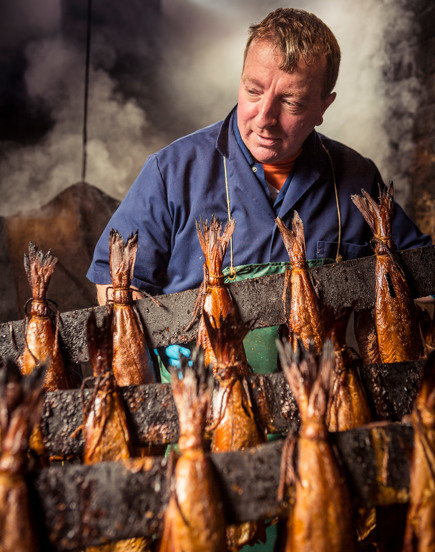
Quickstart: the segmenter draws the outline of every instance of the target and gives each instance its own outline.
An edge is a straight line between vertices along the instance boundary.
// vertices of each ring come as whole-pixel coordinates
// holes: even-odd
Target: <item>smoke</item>
[[[80,33],[66,21],[50,28],[48,32],[41,32],[41,37],[27,42],[24,51],[26,66],[23,76],[26,92],[26,101],[49,114],[51,128],[34,144],[17,144],[7,148],[0,165],[2,201],[0,215],[7,215],[43,204],[67,187],[81,179],[82,168],[83,110],[84,99],[85,53],[84,43],[77,40],[77,35],[85,36],[87,26],[81,24]],[[131,37],[124,38],[124,48],[112,36],[117,33],[115,21],[101,20],[103,14],[99,13],[96,18],[100,20],[92,49],[93,56],[89,77],[89,111],[87,125],[88,142],[87,147],[88,166],[86,179],[114,197],[121,198],[125,194],[127,186],[135,178],[146,155],[164,143],[157,140],[158,131],[154,130],[144,141],[149,125],[145,112],[134,98],[123,93],[120,84],[110,72],[115,71],[118,60],[132,48]],[[138,51],[144,56],[144,49],[139,40]]]
[[[223,118],[236,102],[243,51],[249,25],[257,21],[283,2],[252,0],[224,0],[218,3],[211,0],[155,0],[144,3],[139,0],[130,0],[119,7],[119,2],[107,1],[94,5],[87,129],[88,140],[86,180],[118,199],[122,199],[149,154],[181,135]],[[28,0],[20,0],[15,8],[7,7],[11,31],[2,35],[3,51],[13,52],[20,48],[22,104],[25,114],[40,113],[41,130],[33,140],[3,138],[0,162],[0,215],[5,216],[43,204],[67,187],[81,179],[86,25],[86,6],[79,7],[71,0],[46,0],[35,5]],[[404,134],[402,126],[410,124],[409,113],[415,93],[413,82],[397,96],[384,82],[387,60],[385,56],[385,26],[395,24],[396,18],[407,27],[407,19],[391,3],[368,0],[363,4],[337,0],[333,2],[307,0],[290,5],[312,11],[324,20],[336,35],[342,50],[342,64],[337,87],[337,99],[327,112],[320,131],[353,147],[376,162],[387,181],[393,172],[391,144],[386,131],[386,119],[392,112],[386,106],[393,101],[400,110],[402,105],[407,105],[408,115],[397,119],[395,133],[406,136],[400,146],[402,153],[412,149],[410,132]],[[25,9],[28,19],[19,18]]]

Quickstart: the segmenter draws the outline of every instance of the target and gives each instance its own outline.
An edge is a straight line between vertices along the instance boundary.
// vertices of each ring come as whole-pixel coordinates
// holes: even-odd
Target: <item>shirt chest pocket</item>
[[[341,242],[340,244],[339,253],[342,257],[343,260],[348,260],[362,257],[372,255],[373,252],[369,244],[357,244],[346,242]],[[337,255],[338,247],[338,242],[322,241],[318,241],[317,246],[316,255],[317,259],[330,259],[335,260]]]

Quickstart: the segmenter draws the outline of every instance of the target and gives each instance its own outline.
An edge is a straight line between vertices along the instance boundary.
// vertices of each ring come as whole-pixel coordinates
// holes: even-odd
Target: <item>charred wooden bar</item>
[[[123,397],[132,434],[138,445],[151,444],[158,445],[176,442],[178,438],[178,418],[169,384],[151,384],[139,386],[133,386],[119,389]],[[363,380],[368,391],[373,409],[378,419],[394,421],[400,421],[404,415],[409,414],[417,392],[424,361],[418,361],[383,365],[362,366]],[[81,394],[79,390],[69,390],[48,393],[45,400],[41,426],[44,437],[45,448],[51,456],[81,455],[84,441],[80,432],[73,438],[73,432],[82,424],[82,413]],[[248,380],[254,408],[258,417],[267,428],[269,433],[286,433],[298,424],[297,408],[287,383],[282,373],[262,375],[253,375]],[[92,390],[84,390],[85,401],[89,396]]]
[[[167,459],[157,458],[148,460],[140,459],[127,465],[115,463],[102,463],[94,466],[68,465],[48,468],[30,478],[34,511],[40,513],[39,526],[44,550],[72,550],[82,547],[134,536],[147,536],[160,531],[160,523],[169,498],[166,475]],[[355,506],[373,507],[377,505],[402,504],[407,501],[409,489],[409,458],[413,440],[413,431],[410,426],[395,424],[381,424],[331,435],[351,491]],[[271,518],[278,515],[286,517],[289,505],[277,501],[282,445],[282,440],[247,451],[212,454],[211,457],[221,484],[227,518],[229,523]]]
[[[178,436],[178,416],[172,396],[171,386],[167,384],[150,384],[146,385],[119,388],[123,398],[132,435],[138,445],[151,444],[157,445],[177,442]],[[45,401],[41,425],[44,438],[45,448],[48,454],[57,456],[80,455],[83,447],[83,438],[81,433],[73,436],[74,431],[82,424],[82,413],[81,392],[76,390],[48,392]],[[254,408],[270,433],[286,432],[297,423],[297,413],[294,399],[281,373],[263,375],[254,375],[249,380]],[[84,389],[84,401],[90,397],[91,389]]]
[[[374,305],[374,281],[375,257],[372,256],[309,269],[319,296],[324,304],[331,306],[354,306],[357,310]],[[194,339],[196,330],[195,326],[187,333],[185,329],[191,319],[197,295],[197,290],[189,290],[184,292],[171,294],[157,297],[162,306],[158,306],[148,298],[137,301],[137,306],[147,330],[150,347],[165,346],[173,342],[186,343]],[[282,301],[283,275],[272,275],[230,284],[230,290],[239,309],[242,319],[246,321],[255,321],[254,327],[265,327],[283,323],[284,317]],[[400,252],[398,256],[407,274],[413,296],[418,297],[435,293],[435,245]],[[90,309],[83,309],[62,314],[60,330],[62,344],[66,355],[73,363],[86,362],[88,358],[85,328]],[[23,320],[0,325],[0,357],[15,357],[17,353],[11,338],[12,329],[18,351],[23,350]],[[101,317],[105,311],[105,307],[95,307],[96,315]]]

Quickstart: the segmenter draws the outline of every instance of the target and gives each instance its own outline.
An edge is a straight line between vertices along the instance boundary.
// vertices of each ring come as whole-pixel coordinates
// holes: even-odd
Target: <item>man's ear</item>
[[[336,97],[336,93],[334,92],[329,94],[325,100],[323,100],[323,104],[321,113],[319,117],[319,122],[316,123],[316,126],[322,125],[323,121],[323,116],[328,107],[333,103]]]

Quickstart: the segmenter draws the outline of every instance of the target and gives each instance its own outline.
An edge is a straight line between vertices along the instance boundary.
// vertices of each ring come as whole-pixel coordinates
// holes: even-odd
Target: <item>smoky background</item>
[[[88,103],[86,181],[118,200],[122,199],[148,155],[184,134],[224,118],[236,102],[243,52],[248,28],[278,6],[291,6],[312,11],[328,24],[338,39],[342,52],[342,62],[336,90],[337,98],[327,112],[319,131],[354,148],[377,164],[385,181],[394,180],[397,201],[412,215],[412,155],[415,148],[415,116],[424,94],[416,67],[416,38],[420,31],[413,11],[405,1],[382,0],[357,2],[314,0],[287,2],[251,0],[128,0],[124,2],[93,0]],[[0,86],[0,216],[6,216],[42,205],[82,177],[83,106],[85,78],[87,3],[70,0],[17,0],[0,6],[0,62],[2,76]]]

